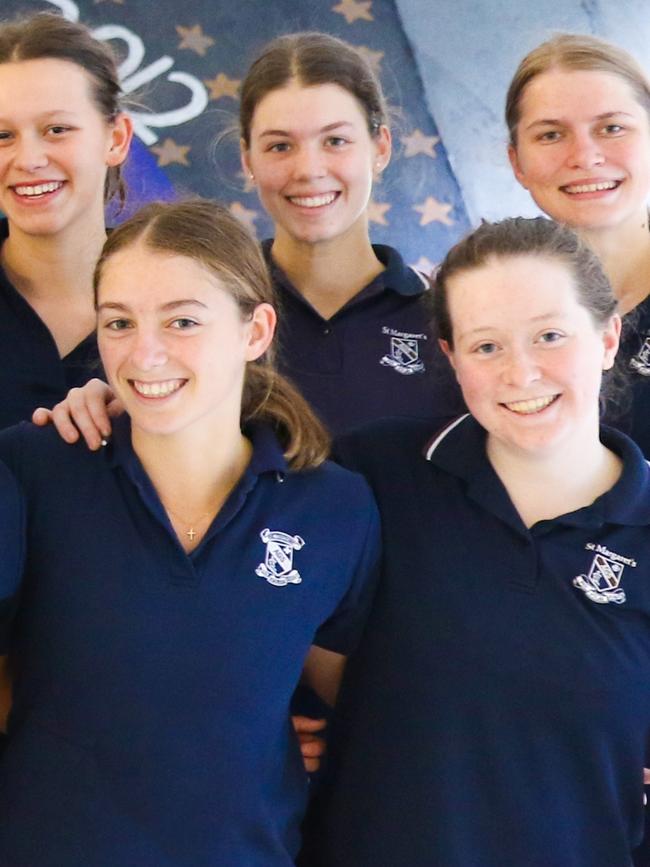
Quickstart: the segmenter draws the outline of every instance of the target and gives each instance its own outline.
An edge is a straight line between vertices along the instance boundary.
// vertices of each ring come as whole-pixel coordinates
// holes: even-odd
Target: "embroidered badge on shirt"
[[[272,531],[266,527],[260,534],[261,539],[266,545],[265,561],[259,564],[255,571],[258,576],[263,577],[271,584],[275,586],[285,586],[290,583],[295,584],[301,583],[302,579],[300,574],[293,566],[293,552],[299,550],[306,544],[300,536],[293,536],[281,531]]]
[[[637,565],[635,560],[615,553],[600,544],[588,543],[586,549],[595,552],[589,573],[576,576],[573,580],[573,585],[582,590],[591,601],[602,604],[613,602],[619,604],[626,602],[626,595],[624,590],[620,588],[621,579],[626,565],[633,568]]]
[[[647,335],[640,350],[630,361],[628,366],[641,375],[646,377],[650,376],[650,336]]]
[[[420,340],[428,338],[423,334],[412,334],[398,331],[384,326],[381,333],[390,335],[390,353],[383,356],[380,361],[382,366],[389,366],[401,374],[406,375],[423,372],[425,367],[420,355]]]

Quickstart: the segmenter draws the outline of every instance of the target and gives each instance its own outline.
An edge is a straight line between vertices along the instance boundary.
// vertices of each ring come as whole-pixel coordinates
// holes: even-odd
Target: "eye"
[[[561,340],[565,336],[562,332],[553,329],[549,329],[541,333],[538,339],[540,343],[544,344],[548,344],[555,343]]]
[[[327,145],[337,148],[349,143],[347,139],[343,137],[339,136],[329,136],[326,141]]]
[[[8,131],[4,130],[0,130],[0,143],[4,142],[10,139],[12,134]]]
[[[58,137],[70,131],[71,127],[56,124],[51,126],[47,128],[46,132],[53,135],[53,136]]]
[[[621,134],[625,132],[625,128],[621,125],[616,123],[610,123],[603,127],[601,131],[603,135],[612,136],[616,136]]]
[[[175,319],[170,323],[171,327],[178,330],[188,330],[192,328],[196,327],[200,324],[198,322],[190,318],[186,317],[179,317]]]
[[[290,146],[288,142],[277,142],[268,146],[267,151],[275,153],[283,153],[288,151]]]
[[[482,355],[490,355],[496,352],[498,347],[494,342],[486,341],[476,346],[473,351],[477,354]]]
[[[560,131],[556,130],[549,130],[540,134],[537,138],[537,140],[546,143],[551,143],[560,140],[561,135]]]
[[[125,330],[131,327],[131,323],[129,320],[122,318],[118,319],[114,319],[109,321],[104,324],[104,328],[113,331],[120,331]]]

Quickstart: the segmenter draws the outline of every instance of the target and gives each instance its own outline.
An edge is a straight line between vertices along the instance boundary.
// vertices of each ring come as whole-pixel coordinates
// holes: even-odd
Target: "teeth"
[[[587,193],[613,189],[618,185],[618,181],[604,181],[596,183],[577,185],[568,185],[563,188],[569,193]]]
[[[18,195],[27,196],[37,196],[58,190],[63,184],[61,181],[54,181],[46,183],[32,186],[16,186],[15,190]]]
[[[540,411],[552,403],[556,399],[557,395],[553,396],[549,396],[515,402],[511,403],[506,403],[505,406],[511,411],[522,414],[531,414]]]
[[[299,197],[289,197],[291,202],[302,207],[314,208],[330,204],[336,199],[336,193],[329,193],[317,196]]]
[[[184,384],[184,380],[180,379],[155,382],[145,382],[134,380],[133,385],[136,391],[140,394],[147,397],[166,397],[179,389]]]

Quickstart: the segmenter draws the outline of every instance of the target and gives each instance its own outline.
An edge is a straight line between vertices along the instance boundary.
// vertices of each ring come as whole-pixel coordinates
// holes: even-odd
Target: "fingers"
[[[35,409],[32,415],[32,422],[39,426],[45,426],[51,422],[51,413],[49,409],[42,407],[38,407],[40,408]]]
[[[650,785],[650,769],[646,768],[644,768],[644,784],[646,785]]]
[[[65,399],[56,405],[50,411],[39,408],[34,414],[33,420],[39,424],[53,423],[61,437],[68,443],[75,443],[81,435],[91,450],[99,449],[103,441],[110,435],[111,429],[110,415],[118,415],[123,411],[121,404],[113,398],[112,392],[108,385],[100,380],[92,379],[82,388],[72,388]],[[110,401],[110,410],[106,405]]]
[[[323,718],[319,719],[298,715],[294,715],[292,718],[293,725],[296,732],[299,736],[303,733],[309,733],[321,731],[326,728],[326,720]]]

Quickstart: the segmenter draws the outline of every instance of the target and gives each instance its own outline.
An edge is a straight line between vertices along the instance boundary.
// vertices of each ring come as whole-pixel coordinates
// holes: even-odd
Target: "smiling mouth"
[[[187,379],[172,379],[163,381],[147,382],[136,380],[129,380],[130,384],[137,393],[142,396],[148,398],[165,398],[181,389],[186,383]]]
[[[15,193],[19,196],[27,198],[38,198],[57,191],[63,187],[64,181],[53,181],[34,185],[16,185],[12,187]]]
[[[330,192],[325,194],[310,196],[287,196],[288,201],[297,206],[305,208],[317,208],[329,205],[335,201],[341,193],[337,192]]]
[[[510,411],[520,415],[529,415],[537,413],[545,409],[559,398],[560,394],[549,396],[500,404]]]
[[[618,180],[611,180],[607,181],[603,181],[586,184],[568,184],[561,187],[560,189],[570,195],[574,195],[588,193],[592,193],[611,190],[618,188],[623,181]]]

